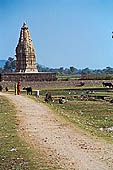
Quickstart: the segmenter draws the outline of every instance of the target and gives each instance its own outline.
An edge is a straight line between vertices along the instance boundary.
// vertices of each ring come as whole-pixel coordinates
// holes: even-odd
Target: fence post
[[[36,90],[36,97],[39,97],[39,90]]]

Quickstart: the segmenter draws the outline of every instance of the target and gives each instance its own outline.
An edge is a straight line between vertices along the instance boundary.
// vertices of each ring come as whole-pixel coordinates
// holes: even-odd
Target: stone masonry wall
[[[55,81],[56,79],[56,73],[45,73],[41,72],[43,73],[13,73],[7,74],[3,73],[5,74],[0,74],[0,81],[4,81],[15,82],[21,81],[22,82],[33,81],[31,82],[38,81]]]
[[[86,87],[90,87],[101,86],[102,88],[102,82],[105,80],[83,80],[85,81],[77,80],[71,80],[69,81],[22,81],[21,83],[21,87],[26,87],[28,86],[35,87],[39,88],[37,87],[67,87],[65,88],[70,87],[68,88],[73,87],[75,87],[80,86],[80,82],[84,82],[86,84],[80,88],[84,88],[86,85]],[[14,81],[2,81],[1,83],[0,81],[0,85],[1,85],[5,88],[6,86],[10,88],[13,88],[15,83]],[[106,81],[104,82],[112,82],[113,84],[113,80],[108,80]]]

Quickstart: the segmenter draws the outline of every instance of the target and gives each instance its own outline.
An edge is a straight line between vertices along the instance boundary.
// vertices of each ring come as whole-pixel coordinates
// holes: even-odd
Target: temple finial
[[[24,28],[27,27],[26,22],[24,22],[23,26]]]

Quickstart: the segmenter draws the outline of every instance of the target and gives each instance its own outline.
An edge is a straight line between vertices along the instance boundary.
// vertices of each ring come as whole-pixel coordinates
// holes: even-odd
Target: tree
[[[65,68],[61,67],[59,69],[62,73],[64,69]]]
[[[75,67],[71,66],[70,69],[71,73],[74,73],[75,69]]]
[[[4,72],[3,71],[2,67],[0,67],[0,73]]]
[[[59,70],[60,75],[64,75],[64,68],[62,67],[60,67]]]
[[[84,68],[86,69],[82,69],[82,74],[91,74],[92,72],[92,70],[88,68]]]
[[[15,58],[9,57],[4,66],[3,72],[10,73],[10,72],[14,72],[16,69],[16,61],[13,59]]]
[[[113,68],[109,67],[105,67],[107,68],[103,69],[104,73],[107,74],[113,74]]]

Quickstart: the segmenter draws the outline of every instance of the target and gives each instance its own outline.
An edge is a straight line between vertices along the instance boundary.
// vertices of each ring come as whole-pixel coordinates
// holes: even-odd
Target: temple
[[[16,48],[16,72],[10,73],[1,73],[0,76],[0,82],[4,82],[8,81],[8,83],[11,82],[19,82],[17,81],[24,82],[30,82],[47,81],[56,81],[56,73],[46,72],[38,72],[38,70],[36,64],[36,57],[32,41],[30,34],[30,32],[26,24],[27,23],[24,23],[21,29],[20,34],[19,41]]]
[[[32,41],[30,34],[30,32],[25,22],[24,21],[23,27],[21,29],[19,41],[16,48],[16,72],[38,72],[36,64],[36,57]]]

